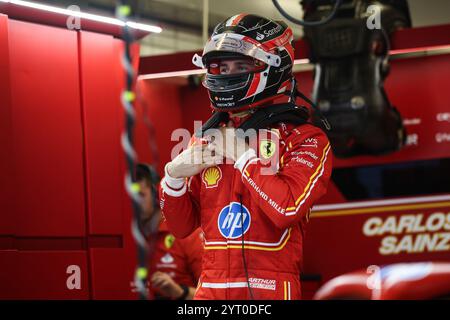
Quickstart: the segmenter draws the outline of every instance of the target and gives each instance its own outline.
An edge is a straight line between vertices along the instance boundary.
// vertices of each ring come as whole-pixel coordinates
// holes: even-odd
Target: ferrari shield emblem
[[[164,244],[167,249],[169,249],[173,246],[175,239],[175,238],[172,234],[168,234],[165,238],[164,240]]]
[[[268,159],[273,156],[276,150],[276,146],[274,142],[271,140],[269,140],[265,139],[267,140],[262,140],[260,143],[260,149],[259,147],[260,154],[263,158]]]

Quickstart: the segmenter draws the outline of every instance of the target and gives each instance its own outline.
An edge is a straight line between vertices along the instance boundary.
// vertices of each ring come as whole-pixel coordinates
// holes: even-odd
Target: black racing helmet
[[[283,21],[276,21],[255,15],[249,14],[238,14],[227,19],[216,26],[213,33],[204,48],[202,56],[194,55],[193,62],[196,66],[208,69],[203,84],[208,90],[212,108],[217,111],[242,111],[256,107],[283,94],[290,85],[292,77],[292,68],[294,60],[294,49],[292,45],[293,35],[292,31]]]

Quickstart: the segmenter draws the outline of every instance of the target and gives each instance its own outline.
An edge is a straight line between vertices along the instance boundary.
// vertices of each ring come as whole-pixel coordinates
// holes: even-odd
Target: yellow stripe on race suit
[[[310,178],[308,183],[305,188],[304,191],[295,202],[295,205],[297,206],[303,198],[308,192],[310,187],[311,186],[314,179],[319,173],[324,165],[325,157],[330,147],[330,143],[328,143],[324,149],[323,152],[320,162],[320,164],[316,170]],[[292,207],[288,207],[285,211],[292,211],[296,210],[296,207]]]
[[[290,238],[291,234],[291,228],[289,228],[288,234],[286,238],[283,242],[283,243],[276,247],[268,247],[256,245],[246,245],[244,242],[244,249],[258,250],[267,251],[278,251],[283,249],[287,243]],[[205,245],[204,248],[206,250],[217,250],[238,249],[242,249],[242,245],[229,245],[213,246],[209,246]]]

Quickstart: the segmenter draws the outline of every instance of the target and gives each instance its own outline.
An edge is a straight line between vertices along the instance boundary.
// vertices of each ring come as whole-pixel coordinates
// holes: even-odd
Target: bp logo
[[[241,204],[237,202],[232,202],[227,206],[222,209],[218,217],[218,227],[221,234],[226,238],[233,239],[237,238],[241,236],[247,232],[250,226],[251,222],[251,216],[249,211],[246,207],[242,205],[242,211],[241,208]]]

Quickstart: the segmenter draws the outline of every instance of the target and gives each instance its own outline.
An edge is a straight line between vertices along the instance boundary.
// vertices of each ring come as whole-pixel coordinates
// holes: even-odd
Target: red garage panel
[[[14,147],[13,159],[15,167],[15,180],[17,185],[14,203],[16,218],[21,220],[16,234],[20,236],[80,236],[85,234],[84,193],[83,178],[82,145],[77,48],[77,33],[62,29],[9,20],[9,48],[12,107],[12,118],[13,128],[12,143]]]
[[[1,249],[2,235],[11,235],[15,233],[15,216],[13,210],[13,196],[16,189],[13,171],[12,150],[12,120],[9,71],[9,56],[8,33],[8,23],[7,16],[0,14],[0,144],[2,147],[2,153],[0,157],[0,170],[1,174],[0,183],[0,247]]]
[[[135,261],[135,251],[130,246],[128,241],[124,245],[123,234],[130,233],[130,221],[131,214],[128,207],[123,201],[130,201],[124,194],[124,154],[121,147],[120,138],[123,126],[123,108],[120,102],[120,96],[125,77],[121,63],[121,42],[111,36],[82,31],[79,36],[82,105],[85,149],[85,161],[87,182],[86,186],[89,196],[88,203],[89,233],[93,235],[119,235],[121,240],[121,247],[108,249],[96,248],[89,249],[92,295],[93,299],[118,299],[135,298],[136,294],[132,293],[130,284],[133,280]]]
[[[3,251],[0,251],[0,299],[11,299],[15,297],[20,297],[17,291],[17,281],[18,277],[17,268],[18,264],[17,259],[17,251],[13,250],[7,250]]]
[[[134,274],[136,263],[136,250],[131,241],[126,249],[105,249],[101,248],[95,249],[90,249],[91,259],[91,263],[93,266],[93,274],[92,299],[137,299],[137,294],[134,285]]]
[[[81,251],[63,251],[49,252],[20,251],[17,255],[16,264],[16,274],[14,286],[14,290],[10,293],[10,298],[31,299],[89,299],[88,278],[88,274],[86,253]]]
[[[113,248],[89,248],[89,255],[92,295],[93,299],[135,299],[137,295],[132,290],[131,283],[134,278],[134,272],[136,264],[136,251],[134,242],[131,237],[131,201],[124,190],[125,156],[121,146],[120,139],[124,124],[124,111],[120,101],[121,94],[124,84],[125,76],[121,62],[123,51],[123,42],[110,36],[81,31],[79,41],[80,47],[81,87],[85,149],[85,161],[87,182],[86,186],[89,194],[89,206],[88,210],[89,222],[89,234],[94,237],[102,236],[120,238],[120,245]],[[139,51],[136,45],[132,52],[134,59],[135,67],[137,67]]]
[[[185,86],[180,88],[180,94],[182,103],[181,105],[183,116],[183,127],[193,132],[194,128],[194,121],[201,121],[204,123],[209,119],[212,113],[212,108],[211,110],[208,94],[206,89],[203,85],[199,84],[197,88],[194,89],[190,86]],[[192,103],[185,103],[185,101],[189,101]]]
[[[124,209],[123,213],[123,222],[120,235],[121,240],[121,247],[113,248],[89,248],[89,258],[91,277],[91,297],[94,299],[137,299],[137,293],[133,291],[134,272],[137,264],[136,253],[136,245],[131,234],[131,202],[123,189],[120,200],[123,204]]]
[[[153,160],[158,160],[159,167],[157,169],[161,175],[164,169],[164,165],[171,160],[171,150],[179,141],[171,141],[172,132],[179,128],[185,128],[183,120],[182,108],[191,106],[186,101],[182,99],[179,87],[175,84],[169,82],[159,81],[138,81],[138,95],[143,98],[139,100],[141,108],[138,108],[135,141],[136,145],[136,149],[142,161],[153,163]],[[146,116],[151,123],[155,133],[154,135],[149,133],[149,128],[145,126],[144,112],[148,112]],[[151,153],[155,143],[158,155],[158,159],[152,159],[156,156]],[[197,114],[197,109],[191,109],[190,114]],[[149,142],[149,136],[153,139]]]
[[[79,36],[80,52],[81,87],[85,150],[86,171],[89,209],[89,234],[117,234],[122,232],[122,222],[123,206],[121,200],[122,187],[124,178],[120,170],[120,162],[123,155],[120,143],[120,136],[122,125],[119,118],[122,107],[120,103],[121,86],[124,81],[120,58],[120,52],[114,44],[119,40],[114,40],[112,36],[86,32],[81,32]]]

